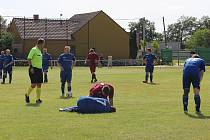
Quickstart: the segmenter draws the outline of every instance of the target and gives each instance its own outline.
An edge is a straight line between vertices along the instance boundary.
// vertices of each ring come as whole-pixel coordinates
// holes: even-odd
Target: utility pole
[[[165,43],[165,47],[167,47],[167,39],[165,27],[165,21],[163,16],[163,23],[164,31]]]
[[[143,17],[143,39],[145,42],[145,17]]]

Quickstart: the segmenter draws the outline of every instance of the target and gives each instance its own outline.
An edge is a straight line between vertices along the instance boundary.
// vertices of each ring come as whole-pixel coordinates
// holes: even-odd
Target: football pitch
[[[209,72],[210,68],[208,66],[201,84],[201,110],[204,116],[196,116],[194,109],[194,100],[191,88],[189,99],[189,115],[184,114],[182,108],[182,67],[168,67],[156,68],[154,74],[154,82],[157,84],[142,84],[145,75],[143,67],[125,67],[101,68],[97,69],[97,75],[99,82],[107,82],[112,84],[115,88],[114,106],[118,109],[116,113],[96,114],[83,114],[64,112],[59,112],[58,108],[76,105],[76,102],[80,96],[88,95],[89,89],[91,87],[89,69],[86,67],[75,67],[73,70],[72,90],[74,98],[70,99],[60,99],[60,92],[59,69],[56,67],[49,71],[49,83],[42,86],[42,97],[43,103],[39,105],[35,104],[36,96],[35,91],[32,92],[30,98],[32,104],[26,105],[24,99],[24,95],[29,86],[28,67],[14,67],[13,80],[12,84],[0,85],[0,140],[89,140],[175,140],[210,140],[210,76]]]

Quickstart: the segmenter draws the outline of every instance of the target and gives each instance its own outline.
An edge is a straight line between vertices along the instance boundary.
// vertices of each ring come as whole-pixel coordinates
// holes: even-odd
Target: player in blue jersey
[[[59,56],[58,60],[58,64],[60,67],[61,72],[60,70],[61,87],[61,97],[64,97],[65,85],[66,81],[68,85],[67,87],[68,93],[67,92],[67,97],[70,98],[72,97],[71,87],[72,75],[72,69],[75,62],[75,56],[71,53],[70,52],[70,48],[71,50],[70,46],[65,46],[64,49],[64,53]]]
[[[9,75],[9,82],[11,85],[12,77],[12,69],[13,61],[13,57],[10,53],[10,50],[8,49],[7,48],[6,53],[4,57],[3,64],[3,80],[2,84],[5,84],[5,80],[7,76],[7,72]]]
[[[145,73],[146,71],[145,81],[142,82],[144,83],[148,83],[148,78],[150,74],[150,82],[153,83],[153,77],[154,65],[157,59],[155,55],[153,55],[151,51],[152,51],[151,48],[147,48],[147,53],[143,58],[143,59],[145,66]]]
[[[205,63],[203,59],[199,58],[200,57],[196,54],[193,54],[192,57],[187,59],[184,64],[183,71],[183,81],[182,79],[183,84],[183,88],[184,92],[183,97],[183,104],[184,112],[187,112],[188,110],[188,95],[190,91],[190,86],[192,82],[194,93],[194,97],[196,113],[200,113],[200,105],[201,101],[200,96],[200,83],[203,77],[203,75],[205,71]]]
[[[47,72],[48,74],[49,64],[51,67],[52,70],[52,63],[51,59],[52,61],[52,56],[47,52],[47,48],[43,48],[42,61],[42,67],[44,75],[44,83],[47,83],[48,81],[48,77]]]
[[[4,51],[1,51],[0,58],[0,79],[2,79],[2,75],[3,67],[4,55],[5,57]]]

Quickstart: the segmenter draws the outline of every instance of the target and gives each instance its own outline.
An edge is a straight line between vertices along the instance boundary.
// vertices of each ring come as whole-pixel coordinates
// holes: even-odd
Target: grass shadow
[[[193,114],[191,114],[187,112],[185,112],[185,116],[186,115],[191,118],[198,119],[210,119],[210,116],[207,116],[201,113],[197,114],[199,113]]]
[[[71,98],[67,97],[60,97],[56,99],[64,99],[64,100],[76,98],[77,97],[69,97]]]
[[[41,105],[37,103],[29,103],[27,104],[26,105],[26,106],[31,107],[39,107]]]

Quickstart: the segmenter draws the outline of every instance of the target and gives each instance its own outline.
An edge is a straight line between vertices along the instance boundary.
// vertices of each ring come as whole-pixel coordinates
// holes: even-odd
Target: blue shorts
[[[187,74],[187,72],[183,74],[183,81],[182,79],[183,85],[183,89],[189,89],[192,82],[193,88],[197,88],[200,89],[200,73],[198,72],[194,73],[190,73],[188,72]]]
[[[146,72],[151,72],[152,74],[154,70],[154,66],[146,66],[145,69]]]
[[[12,67],[6,67],[8,68],[4,68],[3,71],[3,72],[5,76],[8,72],[8,74],[12,74]]]
[[[72,79],[72,72],[61,71],[60,74],[60,78],[62,83],[66,82],[71,83]]]
[[[44,72],[48,72],[49,66],[44,66],[42,67],[43,71]]]

